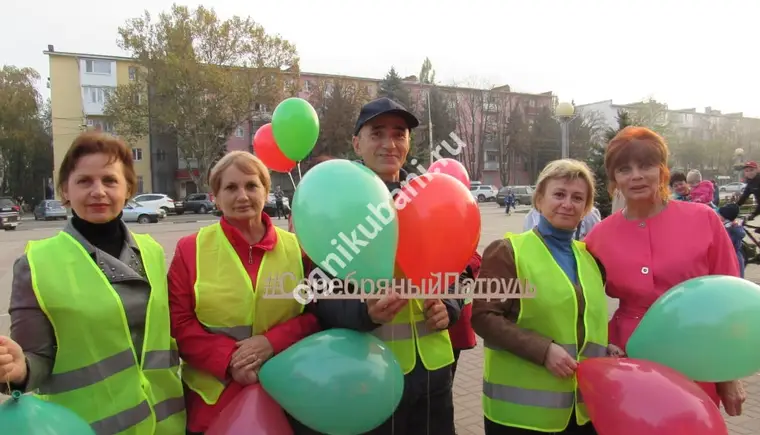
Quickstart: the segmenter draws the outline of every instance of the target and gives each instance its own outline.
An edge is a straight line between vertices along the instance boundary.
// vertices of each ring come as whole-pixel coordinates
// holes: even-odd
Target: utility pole
[[[427,95],[428,117],[429,141],[429,165],[432,165],[434,161],[434,156],[433,152],[434,148],[433,141],[434,143],[433,136],[433,132],[432,113],[430,101],[430,93],[431,89],[428,89]]]

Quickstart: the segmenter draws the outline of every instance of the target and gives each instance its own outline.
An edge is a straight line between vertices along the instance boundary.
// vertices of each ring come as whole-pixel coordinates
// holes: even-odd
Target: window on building
[[[132,153],[134,162],[135,161],[141,161],[142,159],[142,149],[140,148],[132,148]]]
[[[128,70],[129,80],[132,81],[136,80],[137,70],[137,68],[133,66],[130,66]]]
[[[310,81],[309,80],[305,80],[304,83],[304,88],[303,88],[305,92],[311,92],[312,85]]]
[[[111,74],[111,62],[103,60],[86,60],[85,63],[86,72],[92,74]]]
[[[140,194],[144,192],[143,177],[141,176],[137,176],[137,193]],[[133,151],[134,153],[134,148]]]
[[[529,102],[529,107],[533,108],[534,107],[536,106],[536,101],[534,99],[530,99]]]
[[[235,136],[239,138],[242,138],[244,134],[244,130],[242,126],[238,126],[235,132]]]

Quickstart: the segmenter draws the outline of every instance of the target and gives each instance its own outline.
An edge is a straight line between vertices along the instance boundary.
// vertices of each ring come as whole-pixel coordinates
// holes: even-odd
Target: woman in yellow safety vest
[[[212,168],[209,181],[216,203],[223,216],[221,220],[179,241],[169,272],[169,283],[172,332],[177,341],[183,362],[182,375],[185,386],[188,418],[187,434],[201,434],[207,431],[213,421],[244,387],[258,382],[257,370],[265,361],[305,337],[321,330],[314,314],[304,313],[304,306],[292,296],[292,291],[310,272],[310,263],[306,260],[295,235],[277,227],[263,210],[268,201],[271,183],[269,171],[259,159],[248,152],[234,151],[225,156]],[[266,293],[278,294],[287,298],[267,298]]]
[[[186,419],[176,343],[171,337],[165,259],[163,248],[148,235],[131,233],[121,219],[124,208],[137,185],[131,150],[118,138],[97,132],[86,132],[77,137],[64,157],[58,172],[57,187],[63,203],[71,208],[73,217],[58,235],[42,240],[29,242],[24,255],[15,262],[10,306],[11,338],[0,336],[0,382],[10,381],[12,389],[38,392],[41,398],[68,408],[90,424],[96,434],[145,435],[182,434]]]
[[[604,290],[604,278],[601,266],[587,251],[584,243],[574,240],[574,231],[593,205],[594,195],[593,175],[585,164],[575,160],[565,159],[548,163],[539,176],[533,200],[535,207],[541,214],[538,226],[522,234],[507,234],[505,239],[494,241],[485,249],[479,279],[518,280],[525,289],[536,289],[531,298],[496,300],[476,299],[473,303],[472,326],[483,339],[485,348],[483,396],[486,435],[511,435],[538,433],[595,434],[579,394],[574,374],[579,362],[586,358],[607,356],[607,303]]]

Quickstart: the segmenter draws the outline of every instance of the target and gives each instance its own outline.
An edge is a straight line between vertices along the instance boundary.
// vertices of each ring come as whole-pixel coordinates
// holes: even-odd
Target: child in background
[[[697,170],[692,170],[687,175],[687,183],[691,186],[690,193],[690,197],[691,201],[709,205],[713,204],[715,189],[713,185],[709,180],[702,180],[701,173]]]
[[[740,209],[738,205],[734,203],[731,203],[719,208],[718,212],[723,219],[725,227],[734,246],[739,266],[739,270],[742,278],[744,277],[745,259],[742,250],[742,242],[746,234],[744,228],[736,222]]]

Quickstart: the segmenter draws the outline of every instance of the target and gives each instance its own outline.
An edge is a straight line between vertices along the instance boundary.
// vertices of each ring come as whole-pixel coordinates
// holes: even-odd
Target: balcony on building
[[[115,89],[117,85],[117,72],[116,61],[108,59],[94,58],[79,58],[80,83],[82,88],[82,96],[83,110],[85,115],[103,115],[106,103],[110,95]]]

